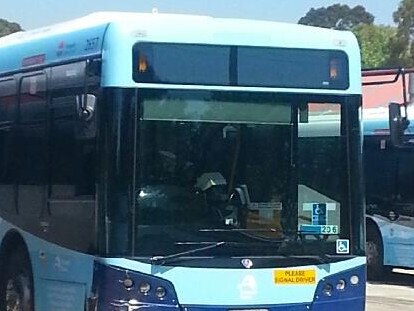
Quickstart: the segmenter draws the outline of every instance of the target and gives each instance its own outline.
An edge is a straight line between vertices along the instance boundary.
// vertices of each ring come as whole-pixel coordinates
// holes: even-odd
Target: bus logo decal
[[[252,260],[248,259],[244,259],[242,260],[241,261],[242,264],[245,268],[250,269],[253,265],[253,264]]]
[[[238,287],[240,294],[240,299],[246,300],[250,300],[254,298],[257,294],[257,282],[254,276],[249,274],[250,275],[245,275],[237,287]]]
[[[75,42],[68,43],[64,41],[60,41],[57,47],[56,54],[57,57],[64,57],[73,55],[76,53],[76,49],[77,47]]]

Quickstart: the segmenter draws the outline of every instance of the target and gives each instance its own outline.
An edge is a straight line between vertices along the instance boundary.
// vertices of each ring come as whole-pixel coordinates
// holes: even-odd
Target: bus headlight
[[[353,285],[358,285],[359,281],[359,277],[356,275],[352,275],[350,278],[350,283]]]
[[[139,287],[139,292],[145,295],[147,295],[149,292],[151,288],[150,284],[145,282],[143,283],[141,283]]]
[[[127,277],[123,280],[123,284],[125,288],[125,289],[130,290],[131,290],[134,285],[134,281],[131,278]]]
[[[92,310],[115,310],[120,311],[137,310],[142,307],[148,310],[156,310],[180,311],[177,294],[172,283],[168,280],[144,273],[101,263],[96,261],[94,269],[94,282],[92,288],[95,299],[89,304]]]
[[[334,287],[330,284],[328,283],[324,285],[323,290],[323,294],[327,296],[332,296],[333,288]]]
[[[164,287],[160,286],[156,288],[155,293],[156,297],[161,300],[162,299],[165,297],[166,293],[166,291]]]
[[[346,283],[344,279],[340,279],[336,285],[336,289],[340,291],[344,290],[346,286]]]

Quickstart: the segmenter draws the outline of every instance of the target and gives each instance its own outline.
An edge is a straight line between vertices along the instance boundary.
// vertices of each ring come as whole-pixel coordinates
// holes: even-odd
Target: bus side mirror
[[[401,109],[404,106],[397,103],[389,103],[389,121],[390,137],[392,145],[397,147],[403,145],[404,143],[403,139],[404,135],[404,131],[408,128],[409,122],[406,116],[402,116]]]
[[[82,140],[87,140],[92,139],[96,137],[96,120],[95,116],[96,112],[96,104],[97,100],[95,95],[89,94],[84,94],[76,96],[76,100],[78,115],[77,133],[76,135],[77,139]]]
[[[92,94],[86,94],[84,95],[79,95],[76,97],[78,110],[79,118],[83,121],[89,121],[93,118],[96,106],[96,96]]]

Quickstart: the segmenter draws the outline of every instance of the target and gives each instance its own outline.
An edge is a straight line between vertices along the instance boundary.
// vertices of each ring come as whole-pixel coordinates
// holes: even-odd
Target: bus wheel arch
[[[387,270],[384,266],[384,251],[383,240],[379,229],[376,223],[371,219],[367,217],[366,226],[366,247],[367,269],[367,273],[368,279],[375,280],[379,280],[384,278],[384,272]]]
[[[34,298],[32,265],[26,244],[22,236],[16,230],[12,230],[5,235],[0,248],[0,270],[4,272],[0,276],[0,310],[17,310],[30,311],[34,310]]]

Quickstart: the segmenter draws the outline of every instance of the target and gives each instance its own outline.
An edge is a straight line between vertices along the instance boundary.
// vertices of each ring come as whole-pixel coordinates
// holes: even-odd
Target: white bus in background
[[[367,245],[366,249],[368,268],[368,276],[374,279],[382,278],[395,267],[414,268],[414,148],[413,144],[414,134],[414,116],[412,73],[414,69],[391,69],[389,70],[375,70],[363,72],[364,82],[363,93],[372,108],[366,108],[363,113],[364,125],[364,158],[367,210]],[[388,102],[398,100],[390,106],[395,112],[389,110]],[[390,131],[390,124],[394,128]],[[390,119],[395,121],[390,123]]]

